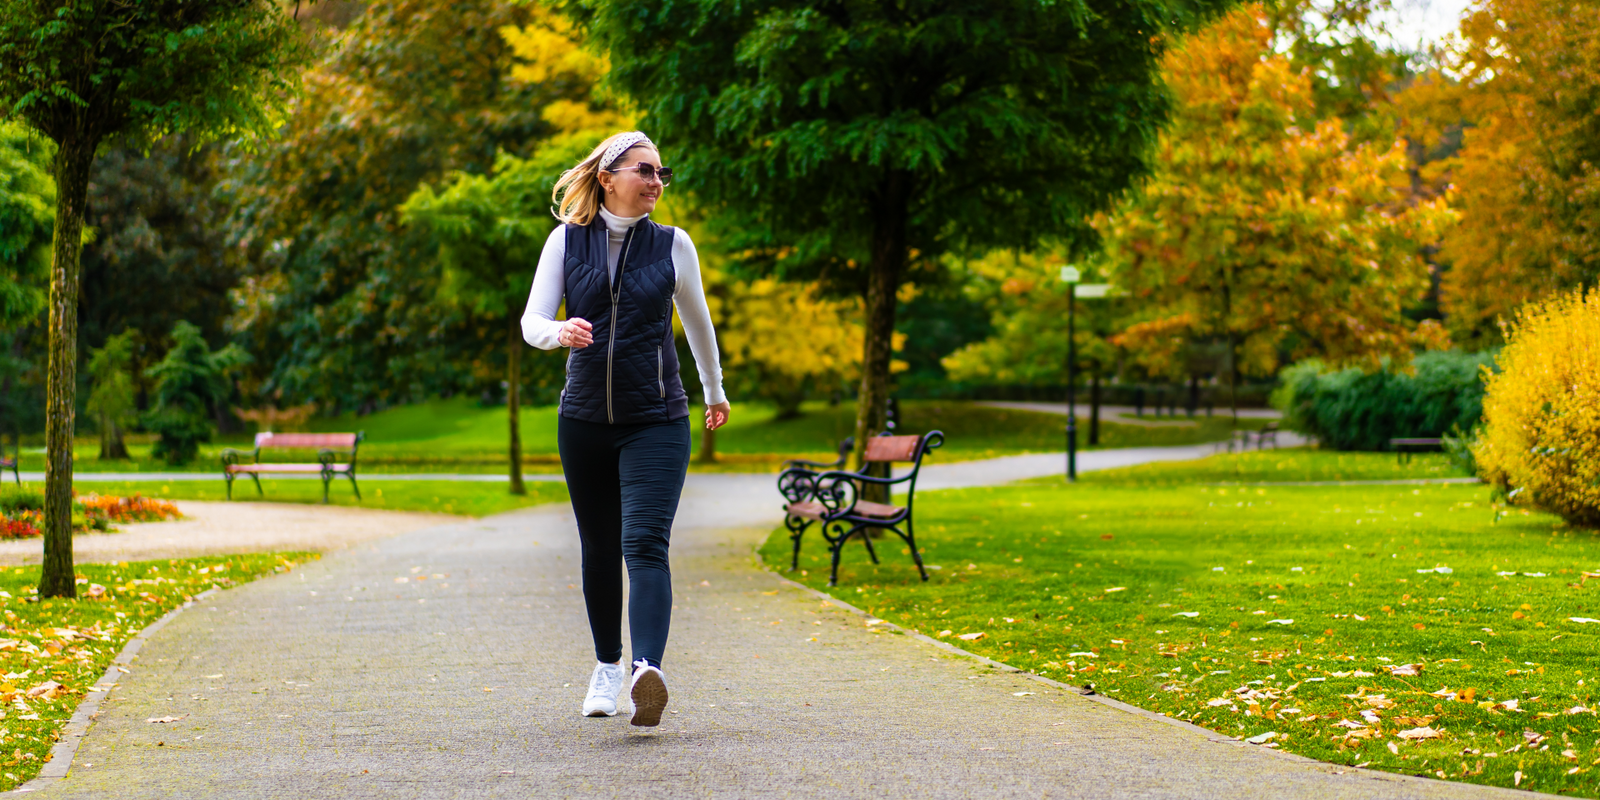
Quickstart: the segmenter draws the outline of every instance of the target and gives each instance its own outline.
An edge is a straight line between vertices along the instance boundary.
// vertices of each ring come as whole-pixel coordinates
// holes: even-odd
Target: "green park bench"
[[[225,449],[221,456],[229,501],[234,480],[247,474],[255,483],[259,495],[264,495],[259,480],[261,474],[287,473],[291,474],[318,473],[322,479],[324,503],[329,503],[329,483],[340,474],[349,479],[357,500],[362,499],[356,482],[357,448],[365,433],[275,433],[267,432],[256,434],[254,450]],[[317,450],[317,463],[265,462],[261,460],[263,451],[308,450]],[[341,456],[347,456],[347,460],[341,461]]]
[[[1389,445],[1397,454],[1397,463],[1409,463],[1412,454],[1416,452],[1435,452],[1443,449],[1443,443],[1442,438],[1410,437],[1408,438],[1393,438],[1389,439]]]
[[[836,585],[841,553],[844,546],[852,537],[861,538],[874,565],[879,562],[869,534],[876,530],[890,530],[906,542],[923,582],[929,579],[914,537],[913,508],[916,482],[922,461],[928,452],[942,445],[944,440],[943,432],[933,431],[921,436],[912,435],[894,436],[882,434],[868,440],[864,460],[869,464],[907,462],[912,464],[911,471],[898,478],[883,478],[856,472],[834,470],[817,473],[804,466],[793,466],[780,475],[779,485],[785,496],[786,525],[793,543],[791,570],[797,569],[802,535],[811,525],[820,523],[819,530],[831,549],[830,587]],[[862,485],[869,484],[884,486],[889,490],[902,483],[907,487],[904,507],[864,500],[860,496]],[[841,447],[842,459],[849,449]]]
[[[20,487],[20,475],[19,470],[20,450],[19,446],[13,456],[9,457],[4,457],[2,452],[0,452],[0,476],[7,469],[12,471],[17,485]]]

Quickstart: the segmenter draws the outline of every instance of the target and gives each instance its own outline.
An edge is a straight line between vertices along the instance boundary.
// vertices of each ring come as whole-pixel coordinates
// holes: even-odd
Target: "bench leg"
[[[912,524],[908,518],[906,528],[906,532],[900,535],[907,544],[921,577],[921,580],[925,582],[929,580],[920,552],[915,542]],[[898,529],[891,529],[898,533]]]
[[[347,476],[352,485],[352,488],[356,498],[359,502],[362,499],[357,485],[355,473],[348,471]]]
[[[860,536],[865,546],[871,560],[874,565],[880,564],[879,559],[871,542],[870,528],[860,528]]]
[[[224,475],[226,487],[226,494],[227,500],[231,501],[231,494],[232,484],[234,479],[231,473],[225,472]]]
[[[258,497],[264,497],[264,493],[259,479],[259,475],[255,473],[251,473],[251,477],[255,486],[258,491]]]
[[[857,529],[846,532],[842,531],[842,524],[834,524],[835,536],[828,537],[824,529],[824,537],[829,540],[831,556],[831,568],[828,586],[832,587],[837,585],[838,572],[843,546]]]
[[[786,515],[785,525],[790,532],[792,543],[792,554],[790,572],[798,570],[798,557],[801,547],[801,540],[804,533],[811,523],[801,518]]]
[[[329,484],[332,477],[331,473],[324,471],[322,474],[323,495],[323,504],[329,504]]]

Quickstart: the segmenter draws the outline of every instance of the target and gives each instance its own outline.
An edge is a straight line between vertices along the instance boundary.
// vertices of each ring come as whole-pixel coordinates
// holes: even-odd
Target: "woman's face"
[[[604,206],[614,214],[625,217],[632,217],[652,213],[665,188],[657,176],[646,182],[640,176],[640,170],[635,167],[641,164],[649,164],[651,169],[658,171],[661,167],[660,155],[653,148],[646,146],[637,146],[624,153],[609,171],[599,173],[600,184],[606,191]]]

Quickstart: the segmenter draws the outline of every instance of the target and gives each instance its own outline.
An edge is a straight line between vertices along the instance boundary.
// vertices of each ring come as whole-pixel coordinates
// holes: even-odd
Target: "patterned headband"
[[[645,134],[636,131],[619,136],[604,153],[599,163],[599,168],[603,170],[607,169],[626,151],[639,144],[647,144],[655,147]]]

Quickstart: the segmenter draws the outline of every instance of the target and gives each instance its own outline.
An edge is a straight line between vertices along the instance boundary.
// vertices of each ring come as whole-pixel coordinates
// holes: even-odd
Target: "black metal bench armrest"
[[[339,463],[339,456],[342,454],[348,455],[350,459],[349,463],[354,464],[354,457],[355,451],[353,447],[349,450],[325,448],[318,452],[318,461],[325,467]]]
[[[803,459],[793,459],[783,462],[782,469],[786,470],[798,468],[836,469],[844,465],[845,459],[841,458],[831,462],[821,462]]]
[[[248,458],[253,463],[259,463],[259,448],[252,450],[241,450],[233,448],[226,448],[221,453],[221,459],[224,466],[236,465],[242,463],[241,459]]]
[[[825,481],[830,482],[845,479],[883,485],[893,485],[911,480],[915,473],[914,469],[913,471],[898,478],[885,478],[870,476],[855,472],[845,471],[832,471],[819,474],[817,478],[819,484]]]

